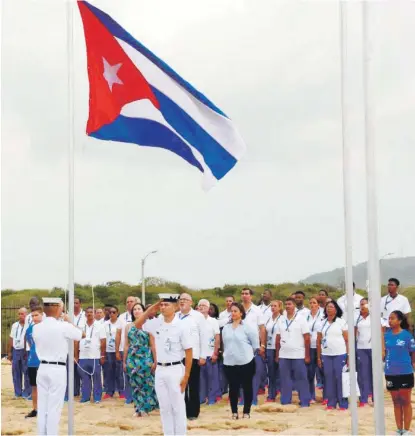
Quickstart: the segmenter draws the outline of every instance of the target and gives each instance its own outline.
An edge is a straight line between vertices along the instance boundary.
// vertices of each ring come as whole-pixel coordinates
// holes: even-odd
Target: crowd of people
[[[335,302],[324,289],[306,302],[305,293],[299,290],[284,300],[275,299],[270,290],[264,290],[258,305],[253,303],[254,291],[249,288],[242,289],[239,303],[234,296],[225,297],[225,310],[220,312],[217,306],[204,298],[195,303],[191,295],[161,295],[161,301],[145,308],[137,297],[131,296],[126,299],[126,310],[121,314],[118,307],[109,305],[102,308],[82,307],[82,300],[75,298],[73,327],[81,336],[65,333],[68,339],[75,339],[75,366],[74,393],[81,403],[91,402],[98,403],[114,398],[134,406],[134,417],[143,418],[159,407],[165,435],[181,435],[186,433],[186,420],[198,419],[201,405],[215,405],[228,393],[232,419],[249,419],[252,406],[257,405],[260,395],[266,395],[265,401],[292,404],[293,392],[297,392],[300,407],[307,407],[316,402],[316,391],[321,391],[322,405],[328,410],[348,408],[348,398],[343,394],[342,375],[348,364],[349,347],[355,346],[360,399],[359,406],[366,407],[372,398],[371,322],[377,322],[384,333],[383,347],[384,353],[386,388],[392,395],[398,434],[409,434],[412,412],[410,396],[414,383],[415,341],[409,329],[407,317],[411,310],[408,298],[398,293],[399,281],[393,278],[388,281],[388,294],[381,299],[381,320],[371,320],[369,300],[355,292],[353,308],[347,308],[347,299],[344,295]],[[30,314],[25,307],[18,310],[18,321],[13,324],[9,341],[15,396],[33,400],[33,409],[26,418],[37,417],[37,370],[43,364],[67,366],[67,361],[47,361],[36,355],[36,325],[45,323],[46,317],[38,299],[34,296],[29,303]],[[347,311],[353,310],[356,343],[351,345],[348,339]],[[70,322],[60,310],[59,319]],[[68,394],[67,390],[62,396],[62,405]],[[243,406],[241,416],[237,406]]]

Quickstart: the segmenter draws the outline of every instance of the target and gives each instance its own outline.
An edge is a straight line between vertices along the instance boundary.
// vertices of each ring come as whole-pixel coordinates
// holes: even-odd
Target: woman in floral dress
[[[135,319],[143,313],[144,309],[142,303],[138,303],[133,306],[132,313],[132,323],[128,324],[125,334],[126,336],[124,352],[124,368],[129,378],[132,390],[132,396],[135,407],[135,412],[134,416],[140,417],[147,416],[149,412],[159,407],[155,392],[154,373],[156,366],[155,349],[153,340],[149,334],[141,329],[137,328],[134,324]]]

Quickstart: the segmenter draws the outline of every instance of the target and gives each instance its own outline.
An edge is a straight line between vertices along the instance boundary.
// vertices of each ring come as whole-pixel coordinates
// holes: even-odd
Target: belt
[[[157,362],[157,365],[160,366],[166,367],[171,366],[177,365],[182,363],[181,361],[177,361],[175,362],[165,363]]]
[[[55,361],[56,362],[51,362],[43,360],[39,363],[45,364],[58,365],[62,366],[66,366],[66,363],[65,362],[61,362]]]

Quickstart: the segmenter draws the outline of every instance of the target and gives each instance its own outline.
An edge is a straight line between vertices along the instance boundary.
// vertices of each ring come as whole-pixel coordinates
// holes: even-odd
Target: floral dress
[[[149,334],[137,328],[133,325],[128,332],[129,346],[126,362],[126,370],[129,377],[130,383],[132,390],[132,396],[137,414],[142,412],[147,413],[159,407],[155,391],[155,387],[154,376],[151,371],[151,368],[154,363],[150,345]]]

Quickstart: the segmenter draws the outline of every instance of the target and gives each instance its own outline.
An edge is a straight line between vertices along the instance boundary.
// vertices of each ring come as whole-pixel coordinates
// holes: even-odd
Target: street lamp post
[[[144,271],[145,265],[145,261],[149,255],[157,253],[157,250],[155,250],[146,254],[146,255],[141,261],[141,271],[142,291],[142,296],[141,300],[143,305],[145,306],[145,269]]]

